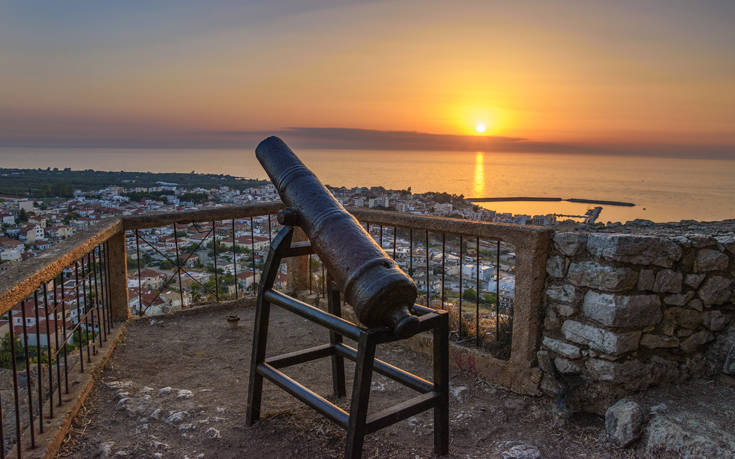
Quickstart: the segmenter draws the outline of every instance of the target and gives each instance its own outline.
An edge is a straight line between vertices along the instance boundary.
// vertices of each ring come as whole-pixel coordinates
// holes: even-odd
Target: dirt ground
[[[179,314],[135,321],[129,326],[126,339],[120,344],[62,447],[59,457],[190,457],[244,458],[296,457],[342,457],[345,432],[266,380],[261,421],[249,428],[244,424],[254,307],[239,305],[204,309],[196,314]],[[598,417],[581,415],[560,426],[555,421],[551,399],[520,396],[451,370],[450,415],[450,457],[519,457],[536,447],[542,457],[622,457],[634,453],[613,448],[605,439],[603,420]],[[427,412],[367,436],[363,457],[432,457],[432,414]],[[302,318],[273,307],[268,356],[327,342],[327,332]],[[331,399],[330,363],[328,358],[286,369],[289,375]],[[429,360],[398,345],[384,345],[378,349],[378,357],[428,378],[430,374]],[[377,374],[372,385],[371,412],[415,396],[414,392]],[[231,328],[224,317],[236,313],[241,319],[237,328]],[[354,367],[346,361],[348,385]],[[338,403],[348,409],[349,396]]]

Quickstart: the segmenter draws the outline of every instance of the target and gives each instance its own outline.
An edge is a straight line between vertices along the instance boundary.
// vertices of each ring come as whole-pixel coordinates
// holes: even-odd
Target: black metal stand
[[[274,238],[264,268],[258,295],[250,371],[246,421],[248,426],[259,420],[264,377],[347,430],[345,458],[357,458],[361,456],[364,436],[429,409],[434,409],[434,450],[437,455],[446,455],[448,450],[448,318],[445,311],[437,311],[418,305],[414,305],[414,313],[420,314],[420,331],[433,331],[433,383],[375,358],[376,345],[399,340],[388,327],[367,329],[341,318],[340,292],[330,288],[328,294],[328,313],[272,289],[282,258],[306,255],[313,252],[308,242],[292,244],[293,227],[286,226]],[[275,304],[329,329],[330,343],[269,358],[265,358],[270,308],[270,304]],[[333,390],[336,397],[346,396],[345,384],[344,357],[356,362],[351,403],[349,413],[295,381],[278,369],[324,357],[331,357]],[[419,392],[418,396],[367,417],[372,375],[373,370]],[[358,342],[357,350],[344,344],[342,340],[345,336]]]

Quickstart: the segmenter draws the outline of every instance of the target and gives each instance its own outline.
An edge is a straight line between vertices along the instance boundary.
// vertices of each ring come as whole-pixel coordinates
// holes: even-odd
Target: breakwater
[[[618,201],[598,200],[575,198],[545,197],[530,197],[523,196],[519,197],[488,197],[466,198],[466,200],[473,202],[498,202],[523,201],[534,202],[538,201],[553,202],[560,202],[562,201],[578,203],[593,204],[614,206],[635,207],[634,203]]]

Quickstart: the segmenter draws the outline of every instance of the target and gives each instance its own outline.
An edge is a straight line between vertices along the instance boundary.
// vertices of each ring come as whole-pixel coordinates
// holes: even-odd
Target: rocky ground
[[[63,446],[58,457],[340,457],[345,439],[343,431],[271,384],[265,383],[262,421],[249,429],[244,423],[253,314],[253,307],[232,306],[225,308],[210,308],[195,314],[180,314],[132,322],[125,341],[119,346]],[[603,417],[580,414],[564,418],[549,398],[519,396],[452,370],[450,403],[451,457],[624,457],[670,455],[671,450],[653,448],[640,441],[623,450],[608,441]],[[664,428],[655,440],[681,438],[681,429],[690,429],[692,412],[701,417],[716,409],[721,417],[699,423],[698,441],[713,448],[705,451],[727,451],[727,427],[719,431],[725,440],[712,447],[712,423],[735,419],[730,411],[735,405],[735,389],[721,384],[705,386],[697,394],[709,396],[697,410],[681,410],[696,393],[679,388],[637,399],[648,418],[651,405]],[[425,413],[367,436],[363,457],[432,457],[432,415]],[[326,342],[327,333],[303,319],[274,308],[269,346],[270,355]],[[289,368],[289,375],[324,395],[330,394],[329,359]],[[379,375],[374,379],[371,396],[372,410],[382,409],[410,397],[413,392]],[[386,345],[378,356],[427,377],[431,374],[428,360],[397,345]],[[230,328],[225,319],[228,314],[237,314],[241,319],[238,328]],[[348,382],[353,368],[348,362]],[[347,399],[337,402],[346,409]]]

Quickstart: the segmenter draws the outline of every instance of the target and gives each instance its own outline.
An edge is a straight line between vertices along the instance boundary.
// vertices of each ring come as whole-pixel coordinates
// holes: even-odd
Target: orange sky
[[[268,131],[294,126],[416,131],[440,134],[473,134],[476,122],[488,124],[487,134],[524,138],[541,142],[627,144],[735,145],[735,1],[653,1],[639,2],[492,2],[488,1],[252,2],[248,4],[165,2],[154,6],[133,2],[112,6],[82,1],[35,10],[24,1],[0,6],[0,143],[32,143],[34,138],[64,141],[97,136],[110,139],[144,138],[199,131]]]

